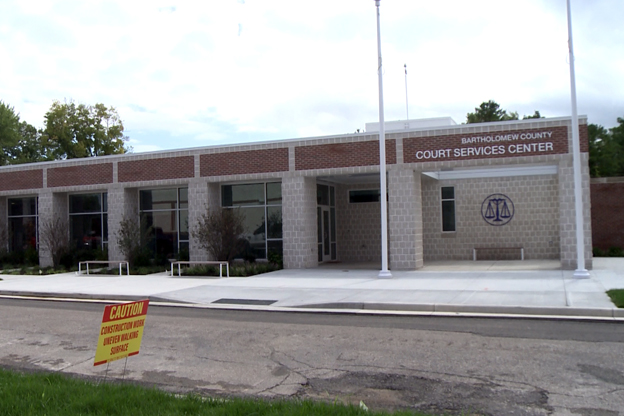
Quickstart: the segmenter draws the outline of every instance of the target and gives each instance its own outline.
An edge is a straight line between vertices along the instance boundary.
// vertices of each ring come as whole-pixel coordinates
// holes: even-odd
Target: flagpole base
[[[589,279],[590,277],[588,270],[584,269],[576,269],[574,272],[573,277],[577,279]]]
[[[394,278],[389,270],[381,270],[378,275],[378,278],[381,279],[389,279]]]

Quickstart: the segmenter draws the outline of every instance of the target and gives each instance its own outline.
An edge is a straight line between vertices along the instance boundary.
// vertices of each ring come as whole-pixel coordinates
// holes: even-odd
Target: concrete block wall
[[[389,269],[394,270],[412,270],[423,267],[423,225],[421,204],[422,198],[420,172],[416,173],[411,169],[391,169],[388,174],[388,223],[389,245]]]
[[[47,191],[39,194],[39,204],[38,208],[39,222],[39,261],[41,267],[53,266],[52,256],[48,249],[42,242],[41,237],[46,225],[58,218],[67,224],[66,237],[69,241],[69,228],[68,220],[69,216],[68,209],[68,198],[67,193]]]
[[[425,260],[472,260],[474,247],[524,247],[525,259],[559,259],[559,204],[558,181],[556,175],[531,176],[445,180],[439,181],[423,176],[423,204],[424,256]],[[514,204],[515,212],[513,219],[507,224],[502,226],[492,226],[483,219],[481,211],[483,201],[490,195],[498,192],[509,197]],[[440,189],[444,186],[455,186],[456,232],[442,232],[441,197]],[[481,259],[491,255],[495,259],[520,259],[519,251],[504,251],[494,250],[490,253],[479,253]]]
[[[336,185],[337,232],[338,260],[342,262],[381,262],[381,235],[380,202],[357,203],[353,204],[349,203],[348,196],[350,190],[380,189],[379,183],[370,184],[344,185]]]
[[[189,213],[188,222],[189,220],[190,244],[189,255],[191,261],[205,261],[214,260],[210,254],[205,249],[201,247],[197,240],[193,238],[192,231],[197,225],[201,216],[205,214],[209,209],[211,211],[220,209],[221,205],[220,200],[220,185],[217,183],[210,183],[202,180],[194,181],[189,184]]]
[[[283,249],[284,268],[309,268],[318,266],[317,217],[316,178],[300,176],[288,175],[283,178],[282,187]]]
[[[188,207],[189,249],[189,261],[208,261],[208,256],[205,250],[201,248],[197,240],[193,236],[193,231],[197,225],[202,215],[206,213],[208,202],[208,183],[204,181],[199,181],[195,180],[189,183],[188,192]]]
[[[122,220],[127,219],[133,219],[138,222],[139,221],[138,188],[124,188],[120,186],[116,186],[108,189],[108,251],[110,260],[126,260],[118,245],[117,238]]]

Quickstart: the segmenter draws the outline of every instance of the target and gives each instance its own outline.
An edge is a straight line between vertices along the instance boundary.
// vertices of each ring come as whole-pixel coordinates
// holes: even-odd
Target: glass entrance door
[[[336,232],[335,209],[336,208],[324,206],[317,207],[318,249],[318,262],[324,262],[331,261],[337,259],[336,246]]]

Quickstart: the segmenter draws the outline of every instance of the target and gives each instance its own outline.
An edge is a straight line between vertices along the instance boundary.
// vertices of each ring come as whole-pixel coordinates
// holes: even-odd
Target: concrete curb
[[[72,302],[90,302],[105,303],[135,301],[142,299],[148,299],[156,305],[171,307],[185,307],[209,309],[280,312],[315,313],[386,315],[432,316],[449,317],[453,316],[472,317],[550,319],[556,320],[569,319],[592,320],[601,321],[624,320],[624,309],[610,308],[539,307],[446,304],[405,304],[352,302],[312,304],[286,307],[274,306],[222,304],[198,304],[180,301],[172,301],[168,299],[156,296],[101,295],[81,294],[24,292],[12,291],[0,291],[0,297],[18,299],[46,300]]]

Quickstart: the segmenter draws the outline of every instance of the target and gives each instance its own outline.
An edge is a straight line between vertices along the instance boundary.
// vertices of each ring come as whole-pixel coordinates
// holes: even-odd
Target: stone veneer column
[[[569,157],[560,161],[559,166],[559,203],[560,243],[561,263],[563,269],[573,270],[577,268],[576,231],[573,160],[571,154]],[[587,153],[581,153],[582,199],[583,203],[584,245],[585,265],[587,269],[592,269],[592,247],[591,224],[591,205],[590,201],[588,155]]]
[[[317,220],[316,177],[285,176],[282,181],[282,209],[283,231],[283,250],[284,268],[289,269],[318,267]]]
[[[188,219],[189,235],[189,255],[191,261],[204,261],[213,260],[209,254],[204,249],[200,247],[197,241],[193,238],[192,233],[193,228],[197,225],[200,217],[208,210],[220,209],[220,185],[217,183],[209,183],[204,180],[189,183],[188,193],[189,203],[189,215]]]
[[[126,260],[121,252],[117,243],[117,235],[119,231],[122,220],[127,219],[134,219],[139,222],[139,213],[138,188],[124,188],[120,186],[116,186],[108,189],[108,254],[109,260]]]
[[[420,173],[409,169],[391,169],[388,173],[388,195],[389,199],[388,207],[389,255],[390,270],[412,270],[423,267],[423,234],[422,211],[422,197]]]
[[[42,225],[59,218],[67,222],[69,217],[68,212],[68,199],[66,193],[54,193],[49,191],[40,194],[38,200],[38,219],[39,251],[39,262],[41,267],[53,266],[53,262],[51,254],[41,243]],[[67,239],[69,239],[69,223],[67,226]]]

